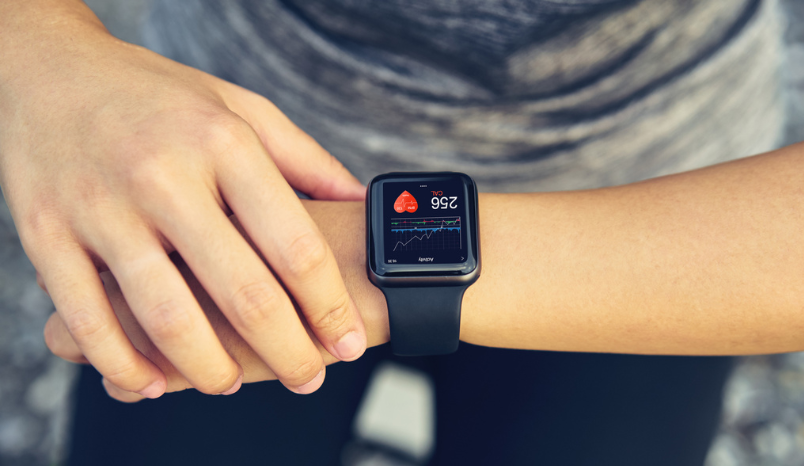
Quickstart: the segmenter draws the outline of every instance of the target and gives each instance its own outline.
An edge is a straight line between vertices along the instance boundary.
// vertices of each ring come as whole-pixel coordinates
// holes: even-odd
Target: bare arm
[[[116,385],[149,397],[160,397],[167,383],[161,370],[136,350],[116,318],[98,275],[99,268],[111,270],[138,321],[153,342],[195,387],[206,393],[232,393],[240,387],[242,371],[223,346],[167,253],[177,250],[225,316],[289,389],[305,394],[316,390],[323,381],[325,363],[304,325],[340,360],[355,360],[365,349],[366,336],[359,312],[347,292],[331,250],[294,193],[294,188],[317,199],[360,200],[366,189],[330,155],[267,100],[243,88],[112,37],[92,12],[80,0],[0,0],[0,184],[25,250],[49,292],[64,323],[88,360]],[[235,212],[270,268],[260,258],[227,219]]]
[[[804,348],[804,143],[774,152],[690,172],[607,189],[562,193],[486,196],[481,202],[483,278],[467,291],[461,339],[477,344],[513,348],[654,354],[750,354],[796,351]]]
[[[463,307],[461,340],[484,346],[545,350],[698,355],[771,353],[804,350],[804,213],[804,145],[796,145],[774,152],[690,172],[612,188],[574,192],[480,195],[481,248],[484,262],[481,279],[466,292]],[[361,310],[372,346],[388,341],[387,312],[382,294],[366,279],[363,203],[311,202],[304,204],[332,247],[348,288]],[[271,373],[248,362],[253,361],[237,336],[222,338],[225,345],[246,370],[246,381],[272,379]],[[57,317],[48,324],[48,342],[55,353],[74,360],[81,357],[61,335]],[[213,324],[218,332],[234,333],[223,328],[213,316]],[[119,314],[125,305],[119,296],[114,302]],[[208,299],[201,299],[207,312],[214,312]]]

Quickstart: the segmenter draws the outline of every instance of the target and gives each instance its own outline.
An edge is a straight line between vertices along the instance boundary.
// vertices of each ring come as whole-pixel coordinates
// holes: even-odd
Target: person
[[[582,6],[539,2],[511,7],[433,2],[427,11],[408,10],[393,2],[376,9],[349,2],[315,3],[241,2],[156,3],[152,25],[153,49],[265,94],[295,122],[338,155],[360,178],[390,169],[460,167],[474,176],[483,191],[587,190],[548,193],[484,195],[480,200],[484,276],[466,295],[461,335],[465,342],[501,348],[654,354],[738,354],[800,350],[796,331],[801,300],[797,162],[801,146],[704,169],[611,188],[603,187],[654,177],[770,150],[778,143],[783,116],[777,75],[780,49],[774,2],[595,2]],[[360,197],[354,181],[270,103],[234,85],[109,38],[78,2],[60,5],[39,2],[3,4],[11,33],[4,35],[6,102],[0,113],[13,116],[0,134],[3,186],[25,246],[60,312],[48,323],[47,338],[55,353],[96,365],[113,397],[131,400],[191,386],[207,393],[233,393],[242,382],[278,377],[288,387],[304,394],[322,385],[324,361],[353,359],[365,349],[363,321],[372,345],[387,341],[382,304],[366,281],[359,247],[360,205],[308,202],[311,220],[281,178],[315,198],[345,200]],[[436,462],[503,458],[517,464],[533,458],[596,459],[617,464],[701,463],[717,414],[716,401],[730,361],[721,359],[652,359],[515,352],[467,347],[434,363],[441,405]],[[313,328],[311,339],[267,268],[221,213],[234,213]],[[108,265],[130,309],[108,284],[119,314],[116,320],[94,270]],[[44,6],[58,22],[35,43],[22,41]],[[46,81],[67,98],[46,110],[38,96]],[[21,64],[32,54],[59,49],[37,74]],[[551,442],[572,431],[586,432],[585,451],[567,451],[567,441]],[[339,337],[359,335],[351,353],[338,351]],[[168,264],[167,251],[175,247],[190,269]],[[580,427],[571,399],[584,406],[589,431]],[[315,414],[294,409],[297,424],[309,426]],[[553,373],[557,385],[538,388],[538,377]],[[602,367],[624,377],[614,381],[593,370]],[[478,416],[476,402],[499,408]],[[58,48],[64,32],[79,39]],[[562,408],[550,411],[539,394]],[[617,398],[612,387],[632,389]],[[275,425],[270,438],[284,438]]]

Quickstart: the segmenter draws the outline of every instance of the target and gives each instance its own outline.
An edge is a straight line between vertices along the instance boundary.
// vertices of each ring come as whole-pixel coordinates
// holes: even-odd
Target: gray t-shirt
[[[379,173],[396,170],[457,170],[472,175],[484,191],[526,191],[589,188],[619,184],[699,167],[772,149],[780,143],[784,122],[779,73],[782,53],[781,26],[775,0],[389,0],[374,2],[359,0],[271,0],[187,1],[157,0],[145,30],[146,44],[154,50],[263,94],[336,156],[364,182]]]

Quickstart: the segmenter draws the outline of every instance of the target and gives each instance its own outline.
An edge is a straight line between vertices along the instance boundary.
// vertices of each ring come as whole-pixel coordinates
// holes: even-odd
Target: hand
[[[334,253],[345,279],[348,290],[358,303],[367,329],[369,347],[389,341],[387,311],[382,293],[368,281],[365,271],[365,246],[362,203],[336,203],[306,202],[306,206],[320,226],[329,244],[333,245]],[[243,369],[243,379],[245,383],[276,379],[276,376],[232,326],[221,312],[183,261],[175,254],[171,254],[172,258],[196,297],[224,347]],[[136,349],[157,365],[167,377],[167,393],[193,387],[159,350],[149,338],[132,313],[116,281],[107,271],[102,276],[109,297],[117,317]],[[73,339],[59,313],[54,313],[50,318],[45,329],[46,342],[53,353],[67,360],[79,363],[88,362]],[[110,396],[122,402],[133,402],[142,400],[144,396],[119,388],[104,377],[103,384]],[[311,334],[326,364],[337,362],[317,341]]]
[[[131,313],[155,347],[190,384],[205,393],[230,393],[238,389],[243,371],[225,349],[168,253],[176,249],[236,331],[287,388],[305,394],[316,390],[323,381],[325,362],[305,328],[304,319],[325,350],[342,360],[355,360],[367,347],[362,319],[345,287],[330,248],[294,193],[293,188],[320,199],[363,199],[365,189],[339,163],[264,98],[239,87],[116,39],[96,27],[71,27],[59,40],[50,42],[47,56],[30,58],[27,65],[2,73],[0,114],[0,183],[27,253],[72,337],[88,360],[115,386],[148,397],[159,397],[167,387],[164,373],[136,349],[116,319],[97,272],[109,268],[131,308]],[[271,268],[263,263],[226,216],[234,211]],[[292,295],[301,311],[301,319],[287,293]]]

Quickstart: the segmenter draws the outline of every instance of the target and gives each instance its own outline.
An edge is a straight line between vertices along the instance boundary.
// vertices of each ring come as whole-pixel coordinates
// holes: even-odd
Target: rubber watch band
[[[386,287],[381,289],[386,297],[389,314],[390,336],[393,353],[400,356],[413,356],[447,354],[457,350],[460,336],[460,320],[462,299],[467,286],[449,286],[447,287]]]

